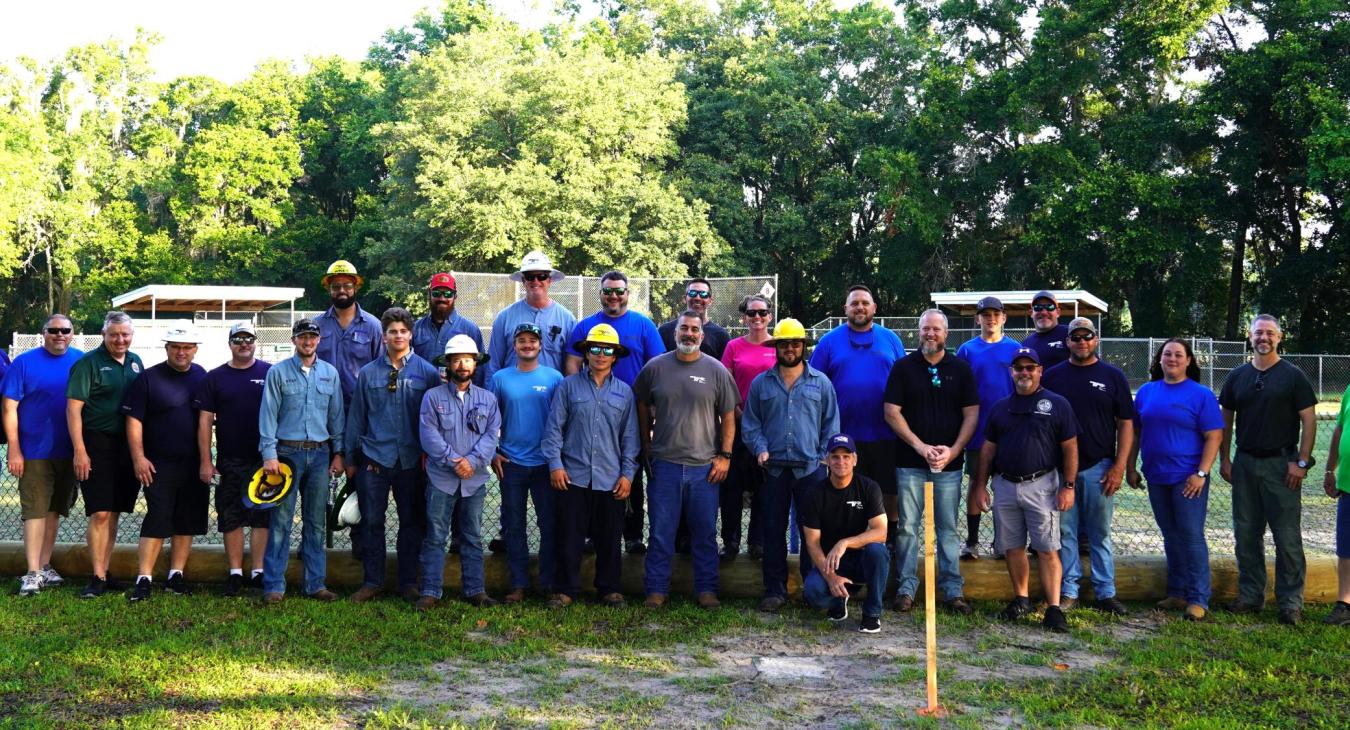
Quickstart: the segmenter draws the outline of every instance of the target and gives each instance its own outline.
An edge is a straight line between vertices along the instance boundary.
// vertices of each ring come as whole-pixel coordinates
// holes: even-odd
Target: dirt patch
[[[918,617],[887,614],[881,635],[860,634],[853,619],[836,626],[787,614],[764,630],[727,635],[697,646],[678,645],[656,652],[572,649],[557,657],[491,665],[440,664],[418,679],[391,683],[376,704],[409,704],[444,718],[471,723],[492,719],[505,726],[638,727],[686,728],[728,725],[759,727],[833,727],[892,723],[899,718],[909,719],[925,699],[924,628]],[[1051,635],[1031,622],[1012,625],[989,623],[939,637],[940,685],[958,680],[1064,678],[1096,668],[1113,657],[1112,645],[1153,635],[1157,618],[1144,615],[1069,635]],[[955,706],[982,726],[998,727],[1019,724],[1011,714]]]

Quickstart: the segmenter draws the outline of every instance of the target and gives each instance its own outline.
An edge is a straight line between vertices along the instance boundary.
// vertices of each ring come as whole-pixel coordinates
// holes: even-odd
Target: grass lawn
[[[80,602],[74,588],[60,588],[23,600],[7,589],[0,602],[0,727],[153,726],[268,727],[666,727],[743,726],[875,727],[937,725],[912,714],[923,698],[922,615],[886,614],[882,635],[860,636],[852,619],[836,627],[805,608],[765,617],[744,600],[709,614],[682,600],[655,614],[636,607],[615,611],[581,604],[553,613],[538,604],[478,611],[451,600],[425,616],[391,598],[360,606],[289,599],[279,608],[261,610],[253,600],[161,595],[134,607],[118,595]],[[1350,727],[1350,631],[1318,624],[1328,609],[1315,606],[1297,629],[1221,614],[1211,623],[1194,625],[1137,608],[1134,615],[1121,621],[1084,610],[1071,613],[1071,634],[1050,635],[1031,622],[1009,626],[987,618],[998,606],[981,605],[975,618],[940,616],[942,699],[955,711],[944,727]]]

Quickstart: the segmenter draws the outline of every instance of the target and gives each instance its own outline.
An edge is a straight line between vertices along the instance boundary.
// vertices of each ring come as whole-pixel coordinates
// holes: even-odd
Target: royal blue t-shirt
[[[1085,470],[1103,459],[1114,458],[1117,444],[1117,419],[1133,420],[1135,412],[1131,391],[1127,378],[1120,369],[1099,359],[1091,365],[1081,366],[1067,361],[1046,371],[1041,381],[1043,387],[1065,398],[1072,405],[1080,430],[1078,440],[1079,470]]]
[[[512,463],[524,466],[538,466],[548,463],[540,448],[548,417],[552,393],[564,376],[553,368],[540,365],[530,372],[522,372],[513,366],[494,372],[488,389],[496,396],[501,415],[502,431],[498,451]]]
[[[1162,380],[1145,383],[1136,394],[1135,405],[1141,427],[1140,448],[1144,475],[1147,481],[1160,485],[1179,484],[1200,469],[1200,458],[1203,452],[1205,432],[1223,428],[1224,423],[1216,395],[1208,388],[1189,378],[1179,383],[1169,384]]]
[[[906,354],[900,338],[893,332],[877,325],[864,332],[855,331],[845,324],[835,328],[822,337],[812,353],[809,364],[829,376],[837,394],[841,431],[850,435],[858,441],[896,440],[884,417],[884,401],[886,386],[892,366]]]
[[[1014,339],[1004,336],[1000,341],[989,343],[978,337],[962,344],[955,353],[970,364],[975,376],[980,403],[979,420],[974,434],[966,450],[977,450],[983,445],[985,428],[990,410],[996,402],[1013,394],[1014,388],[1009,370],[1012,358],[1021,345]]]
[[[577,352],[574,348],[575,344],[584,341],[592,328],[599,324],[608,324],[617,331],[621,344],[629,350],[629,355],[615,360],[612,373],[620,380],[631,387],[645,363],[667,351],[655,324],[647,317],[637,312],[629,311],[614,319],[601,311],[582,320],[573,328],[566,344],[567,355],[581,356],[584,362],[585,355]]]
[[[193,404],[194,395],[207,374],[201,366],[193,363],[186,372],[179,372],[165,362],[149,368],[128,386],[119,413],[139,419],[143,425],[142,439],[146,457],[152,461],[159,459],[196,462],[198,458],[197,435],[197,411]]]
[[[1069,359],[1070,355],[1066,341],[1069,334],[1068,325],[1060,324],[1043,334],[1038,331],[1033,331],[1024,337],[1021,343],[1023,347],[1034,349],[1037,353],[1043,369],[1047,370]]]
[[[998,446],[993,466],[995,472],[1013,476],[1025,476],[1044,470],[1062,467],[1062,442],[1078,436],[1078,426],[1072,407],[1063,397],[1043,388],[1030,395],[1012,395],[993,404],[986,426],[986,439]]]
[[[70,368],[84,353],[71,347],[62,356],[55,356],[40,347],[19,355],[10,367],[0,386],[4,397],[18,402],[18,425],[20,444],[25,459],[69,459],[74,455],[66,421],[66,391]]]
[[[256,460],[260,458],[259,449],[259,415],[266,377],[271,364],[256,359],[248,369],[235,369],[228,362],[210,371],[202,381],[195,394],[193,406],[199,410],[214,413],[216,417],[216,448],[218,457]]]

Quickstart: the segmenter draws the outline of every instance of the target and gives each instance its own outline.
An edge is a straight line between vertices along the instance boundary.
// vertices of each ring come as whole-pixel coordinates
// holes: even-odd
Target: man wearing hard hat
[[[320,338],[317,357],[338,369],[344,405],[349,404],[355,389],[360,368],[382,356],[384,348],[380,322],[375,316],[363,310],[356,301],[356,296],[363,284],[363,279],[352,264],[345,260],[338,260],[329,266],[321,281],[330,294],[331,307],[313,320],[319,326]]]
[[[198,417],[191,398],[207,375],[205,370],[193,362],[201,337],[193,330],[176,327],[163,335],[167,360],[150,368],[127,388],[120,410],[126,418],[126,430],[136,478],[143,485],[148,509],[142,521],[138,551],[138,575],[129,599],[134,602],[150,598],[153,569],[165,538],[171,538],[171,557],[166,588],[179,595],[191,594],[183,575],[194,535],[206,534],[210,486],[200,480],[197,433]]]
[[[771,338],[764,343],[776,350],[776,366],[754,378],[745,402],[741,425],[741,436],[759,466],[767,471],[762,489],[764,553],[762,567],[765,592],[759,610],[775,613],[787,600],[787,545],[785,537],[790,507],[795,504],[800,515],[809,492],[825,477],[823,463],[829,438],[839,430],[839,412],[835,390],[825,374],[805,363],[805,349],[812,344],[802,324],[791,317],[777,322]],[[809,572],[810,560],[802,559],[799,566],[803,577]]]
[[[575,316],[566,308],[550,298],[549,293],[552,283],[563,280],[566,275],[554,268],[548,256],[539,251],[532,251],[523,257],[518,271],[509,277],[522,284],[525,294],[523,299],[510,305],[497,314],[492,325],[488,356],[483,368],[483,377],[489,382],[494,372],[514,364],[516,358],[512,342],[517,326],[527,322],[538,326],[542,334],[540,364],[563,372],[565,364],[564,346],[576,323]]]
[[[422,573],[421,596],[416,603],[419,610],[428,610],[437,604],[442,595],[446,549],[452,515],[459,527],[462,592],[467,601],[481,608],[498,603],[486,594],[483,567],[483,547],[480,533],[482,506],[489,466],[498,446],[501,418],[496,398],[492,393],[472,383],[474,373],[483,358],[469,336],[456,335],[447,342],[444,354],[448,381],[430,390],[422,401],[419,419],[419,434],[430,485],[426,497],[427,528],[420,559]]]
[[[631,387],[614,373],[614,362],[630,355],[613,326],[601,323],[592,327],[586,337],[572,347],[585,358],[585,367],[559,384],[552,400],[540,449],[549,464],[551,486],[556,492],[556,552],[553,607],[569,606],[580,594],[580,565],[585,539],[592,539],[595,549],[595,587],[603,603],[614,608],[625,604],[620,588],[620,539],[624,523],[625,502],[638,469],[637,460],[640,448],[636,407]]]

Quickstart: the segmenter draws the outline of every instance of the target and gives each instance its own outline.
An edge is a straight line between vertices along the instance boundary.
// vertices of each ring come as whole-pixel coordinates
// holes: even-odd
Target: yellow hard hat
[[[808,338],[805,328],[799,320],[792,318],[785,318],[777,322],[770,338],[763,343],[766,346],[774,346],[776,341],[801,340],[807,346],[815,345],[815,341]]]
[[[327,287],[332,277],[338,275],[343,275],[352,277],[355,281],[357,288],[363,286],[364,280],[358,273],[356,268],[353,264],[346,260],[337,260],[330,265],[321,280],[322,286]]]
[[[574,344],[574,350],[583,355],[591,345],[610,346],[616,348],[615,357],[623,357],[630,353],[628,349],[621,344],[618,332],[610,325],[601,323],[591,328],[585,339]]]

